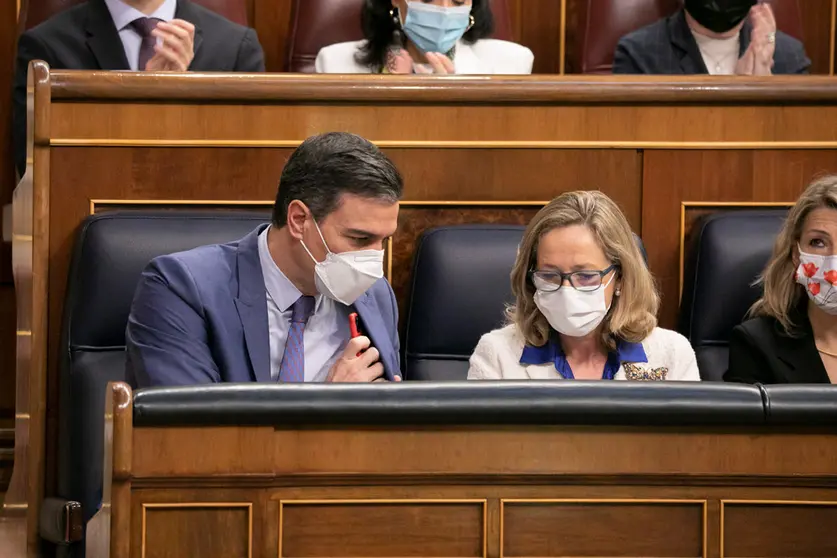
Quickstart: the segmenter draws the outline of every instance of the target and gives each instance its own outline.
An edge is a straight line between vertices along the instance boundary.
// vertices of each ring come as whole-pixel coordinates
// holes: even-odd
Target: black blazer
[[[95,70],[130,70],[120,37],[104,0],[89,1],[61,12],[21,35],[18,42],[14,95],[13,126],[16,168],[21,177],[25,169],[26,145],[26,84],[29,61],[42,59],[54,69]],[[265,71],[263,51],[254,30],[237,24],[207,9],[186,0],[177,0],[175,17],[195,24],[194,58],[188,70],[194,71],[261,72]]]
[[[724,381],[754,384],[804,383],[808,384],[831,383],[815,344],[813,332],[805,312],[799,311],[793,318],[801,327],[800,337],[791,337],[784,333],[778,322],[773,317],[758,317],[747,321],[733,329],[729,344],[729,367],[724,377]],[[807,304],[807,297],[803,302]]]
[[[709,73],[703,60],[700,50],[688,25],[684,11],[681,10],[675,14],[629,34],[620,39],[616,49],[612,73],[619,74],[686,75]],[[807,74],[811,64],[800,41],[781,32],[777,32],[773,74]],[[740,58],[750,45],[752,27],[748,21],[742,28],[740,36]]]

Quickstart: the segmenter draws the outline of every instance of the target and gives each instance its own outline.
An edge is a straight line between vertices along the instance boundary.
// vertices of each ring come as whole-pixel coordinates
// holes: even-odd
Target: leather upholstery
[[[761,287],[751,286],[763,270],[771,256],[774,242],[787,214],[787,209],[725,212],[709,215],[694,225],[691,245],[687,248],[680,313],[679,331],[689,339],[695,350],[702,380],[721,381],[728,366],[728,342],[732,329],[742,322],[748,310],[761,294]]]
[[[815,425],[833,427],[837,422],[837,387],[816,385],[788,384],[786,385],[767,385],[761,386],[765,403],[767,420],[768,424],[785,426],[790,425]]]
[[[586,74],[611,74],[613,59],[617,44],[621,37],[674,13],[682,6],[682,0],[587,0],[581,14],[582,22],[569,64],[574,72]],[[801,40],[803,39],[802,26],[798,0],[771,0],[779,29],[788,34]]]
[[[414,262],[413,278],[405,339],[404,380],[463,380],[467,377],[469,359],[482,335],[501,326],[504,320],[504,305],[513,301],[510,284],[510,274],[525,227],[500,225],[467,225],[435,228],[426,231],[419,240]]]
[[[525,227],[504,225],[461,225],[436,228],[426,231],[419,240],[414,262],[413,281],[406,327],[404,375],[405,380],[445,381],[466,379],[471,356],[481,336],[503,325],[505,306],[513,301],[510,284],[510,276]],[[643,257],[647,259],[642,240],[636,235],[636,240]]]
[[[87,0],[23,0],[21,7],[19,19],[19,26],[20,32],[30,29],[45,21],[57,13],[73,6],[80,4]],[[195,3],[213,11],[236,23],[243,25],[248,25],[247,0],[190,0]]]
[[[125,329],[135,287],[146,264],[154,257],[207,244],[231,241],[242,237],[270,218],[264,213],[226,212],[205,213],[165,211],[149,212],[110,212],[90,217],[80,226],[72,259],[65,302],[60,359],[59,396],[60,421],[59,432],[58,496],[82,503],[85,522],[96,512],[100,498],[103,453],[102,438],[106,386],[109,381],[125,381]]]
[[[643,425],[759,425],[765,421],[762,396],[757,386],[682,382],[583,382],[527,381],[523,382],[465,382],[378,384],[299,384],[295,385],[239,384],[142,389],[135,393],[133,403],[134,427],[169,426],[264,425],[298,426],[445,425]]]
[[[362,40],[364,36],[361,27],[361,13],[364,0],[293,0],[292,13],[285,70],[290,72],[313,73],[316,56],[322,48],[337,43]],[[508,0],[491,0],[495,26],[494,38],[512,41],[511,22],[509,14]]]

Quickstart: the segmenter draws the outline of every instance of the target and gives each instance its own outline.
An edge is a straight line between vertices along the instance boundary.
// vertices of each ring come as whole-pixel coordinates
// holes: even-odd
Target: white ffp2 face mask
[[[823,311],[832,315],[837,315],[837,255],[826,256],[804,253],[799,249],[800,263],[796,271],[796,281],[805,287],[809,298],[813,302]]]
[[[564,286],[555,291],[547,291],[537,290],[534,296],[534,302],[554,330],[570,337],[584,337],[598,327],[609,311],[609,307],[606,303],[605,292],[610,283],[615,275],[610,280],[595,291],[579,291],[570,285]]]
[[[383,268],[384,250],[367,250],[337,253],[333,253],[329,248],[316,221],[313,221],[327,252],[324,262],[318,262],[302,240],[303,247],[315,263],[315,284],[319,293],[345,305],[350,306],[376,282],[383,277]]]

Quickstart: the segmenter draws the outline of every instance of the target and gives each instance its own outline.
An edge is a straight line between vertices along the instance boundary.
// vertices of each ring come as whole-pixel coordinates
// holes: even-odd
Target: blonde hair
[[[603,322],[603,344],[610,350],[615,350],[617,339],[638,343],[644,340],[657,325],[656,317],[659,306],[659,295],[626,218],[615,203],[606,195],[597,191],[578,191],[562,194],[538,212],[525,231],[511,275],[511,284],[516,303],[507,310],[507,319],[517,327],[529,345],[542,347],[548,340],[552,328],[534,303],[535,288],[530,278],[530,271],[536,268],[538,247],[543,235],[555,229],[575,225],[583,225],[589,228],[608,259],[619,267],[618,272],[621,282],[621,293],[619,297],[614,296],[610,309]]]
[[[809,185],[789,212],[786,220],[776,239],[772,255],[762,275],[754,284],[763,284],[763,296],[751,308],[747,316],[768,316],[777,320],[787,335],[799,335],[799,324],[793,321],[794,310],[805,295],[803,286],[797,283],[794,278],[796,268],[794,251],[800,240],[805,222],[809,214],[816,209],[824,208],[837,209],[837,175],[830,175],[817,180]]]

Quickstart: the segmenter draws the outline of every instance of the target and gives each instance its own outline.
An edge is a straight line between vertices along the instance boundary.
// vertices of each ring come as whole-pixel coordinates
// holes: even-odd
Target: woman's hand
[[[437,74],[441,75],[454,74],[455,70],[454,64],[446,55],[438,53],[427,53],[426,56],[428,64],[415,64],[413,59],[406,49],[391,50],[387,56],[387,71],[392,74],[409,74],[413,73],[422,74]]]
[[[386,61],[387,71],[391,74],[413,74],[413,59],[407,51],[406,49],[399,49],[397,50],[390,50],[387,55],[387,63]]]
[[[777,31],[775,18],[771,6],[767,4],[760,4],[753,7],[750,13],[752,23],[751,42],[747,50],[738,62],[736,70],[736,75],[746,75],[757,76],[772,75],[772,70],[774,63],[775,44]]]

